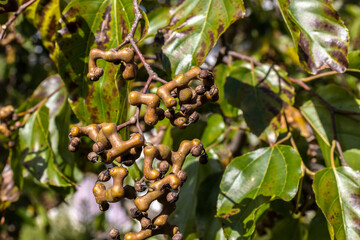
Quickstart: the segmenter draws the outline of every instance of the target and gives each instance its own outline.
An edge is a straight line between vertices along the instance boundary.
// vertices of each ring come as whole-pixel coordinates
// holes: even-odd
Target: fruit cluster
[[[6,138],[10,139],[12,132],[21,127],[21,122],[17,120],[19,119],[18,115],[15,112],[14,108],[12,105],[8,105],[1,108],[0,109],[0,134],[4,135]],[[13,141],[9,141],[8,145],[10,146],[8,147],[13,147],[16,143]]]
[[[80,137],[86,136],[93,141],[92,151],[88,155],[88,159],[92,162],[102,162],[109,168],[101,172],[93,189],[93,193],[101,211],[107,211],[110,203],[117,202],[125,198],[133,200],[136,207],[130,210],[130,215],[141,223],[141,232],[125,234],[125,240],[136,240],[145,239],[160,234],[165,234],[178,240],[183,238],[177,226],[171,224],[167,221],[170,214],[175,210],[181,187],[187,178],[186,172],[182,170],[184,161],[189,154],[195,157],[199,157],[199,161],[203,164],[207,162],[207,156],[203,145],[199,139],[187,140],[182,141],[177,151],[172,151],[167,145],[147,143],[141,133],[132,133],[128,140],[123,140],[118,133],[122,127],[118,126],[114,123],[103,123],[99,124],[93,124],[83,127],[76,126],[72,127],[69,136],[70,141],[69,148],[72,152],[78,150],[81,142]],[[134,91],[130,92],[128,101],[131,105],[140,107],[145,104],[147,108],[143,121],[149,126],[153,126],[166,117],[175,127],[184,128],[198,120],[199,116],[195,109],[210,101],[216,101],[218,97],[218,90],[214,83],[214,77],[211,72],[195,67],[184,74],[179,74],[172,80],[158,88],[156,94],[144,93]],[[128,47],[118,51],[102,51],[98,49],[91,50],[89,60],[89,69],[88,78],[93,81],[99,80],[104,70],[96,65],[96,61],[100,59],[124,66],[122,74],[124,79],[132,79],[136,77],[137,66],[134,62],[134,51]],[[143,169],[143,177],[132,186],[123,184],[128,173],[126,166],[131,166],[140,156],[142,152],[144,157]],[[156,216],[150,219],[147,213],[151,203],[156,200],[163,205],[162,211]],[[113,239],[119,239],[119,232],[114,229],[109,233]],[[136,115],[128,121],[130,125],[139,122]],[[106,187],[104,183],[112,179],[112,187]],[[166,108],[165,112],[160,106],[162,100]],[[114,168],[110,164],[114,162],[118,163]],[[160,162],[154,167],[156,159]]]

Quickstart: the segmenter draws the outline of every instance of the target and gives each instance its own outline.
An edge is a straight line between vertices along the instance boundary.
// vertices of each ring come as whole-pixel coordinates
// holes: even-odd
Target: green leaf
[[[220,186],[221,193],[219,194],[217,206],[217,216],[222,217],[236,214],[240,210],[233,207],[248,198],[255,199],[260,196],[271,197],[271,199],[281,198],[286,201],[290,200],[295,196],[302,173],[301,166],[301,157],[293,148],[283,145],[259,149],[236,158],[228,165],[223,176]]]
[[[274,118],[279,115],[285,104],[292,105],[294,101],[294,89],[287,79],[286,73],[275,67],[276,71],[268,65],[262,65],[257,67],[253,70],[250,64],[243,64],[239,61],[234,63],[226,77],[226,81],[224,85],[225,95],[226,100],[233,106],[242,110],[247,124],[254,133],[259,136],[269,125]]]
[[[105,74],[96,82],[92,82],[87,79],[86,75],[88,71],[88,57],[89,53],[92,48],[98,48],[102,50],[108,50],[119,45],[128,33],[134,19],[132,0],[96,0],[92,1],[84,0],[74,0],[69,3],[64,10],[60,23],[60,30],[58,31],[56,43],[56,50],[53,57],[58,66],[61,77],[63,78],[70,93],[69,99],[72,109],[79,120],[86,124],[93,123],[111,122],[118,123],[125,121],[127,113],[127,101],[128,83],[121,78],[121,73],[117,65],[100,60],[97,62],[98,66],[103,68]],[[138,39],[145,35],[148,25],[147,19],[145,14],[143,14],[145,20],[139,24],[135,37]]]
[[[325,160],[326,166],[331,166],[330,161],[330,154],[331,142],[333,139],[332,125],[330,113],[326,107],[316,99],[305,102],[304,104],[300,109],[307,122],[310,124],[315,133],[318,142]],[[360,131],[358,124],[357,118],[355,115],[351,116],[342,114],[335,114],[335,118],[337,134],[338,139],[341,146],[344,151],[355,148],[360,148]],[[360,107],[355,97],[350,94],[347,90],[337,85],[330,84],[319,89],[318,94],[331,105],[339,109],[357,112],[360,112]]]
[[[197,215],[196,209],[199,204],[203,204],[198,199],[198,192],[200,189],[200,185],[203,183],[207,176],[217,173],[222,170],[222,169],[218,162],[210,160],[207,164],[203,165],[199,163],[198,159],[193,157],[187,157],[187,158],[184,164],[183,169],[187,174],[188,177],[186,182],[181,188],[181,193],[178,200],[176,204],[177,206],[176,210],[170,216],[171,220],[169,222],[178,226],[181,232],[186,236],[192,233],[197,233],[196,224]],[[217,188],[218,186],[212,186]]]
[[[329,240],[330,238],[329,231],[328,233],[327,227],[327,223],[326,219],[321,211],[322,210],[318,210],[315,217],[312,220],[309,227],[309,231],[308,240],[320,240],[318,239],[325,240]]]
[[[349,166],[354,170],[360,171],[360,149],[351,149],[344,152],[344,157]]]
[[[154,37],[157,33],[158,29],[159,29],[166,26],[169,23],[170,19],[170,8],[168,7],[162,7],[152,11],[148,14],[149,26],[149,27],[146,37],[145,35],[145,39],[147,38]]]
[[[239,210],[237,214],[227,216],[222,219],[223,231],[226,239],[251,239],[255,232],[256,223],[261,216],[268,210],[270,206],[268,197],[259,196],[254,199],[248,199],[244,200],[241,204],[235,205]]]
[[[168,26],[162,29],[161,33],[164,43],[162,47],[163,59],[163,65],[171,72],[173,76],[187,71],[193,66],[200,66],[204,61],[206,57],[215,45],[219,38],[233,22],[245,16],[245,8],[242,0],[238,1],[232,0],[223,0],[219,1],[207,0],[185,0],[180,4],[171,9],[171,20]]]
[[[358,78],[360,78],[360,51],[358,50],[357,50],[349,53],[349,68],[347,72],[349,74],[354,76]]]
[[[314,74],[325,68],[330,68],[341,73],[345,72],[348,66],[348,62],[347,57],[350,39],[348,30],[329,0],[277,0],[284,19],[291,34],[299,56],[300,62],[307,71]]]
[[[48,49],[51,54],[55,47],[55,41],[57,28],[57,24],[61,16],[61,13],[65,6],[67,4],[65,0],[37,0],[26,9],[25,14],[26,18],[39,30],[42,42],[44,46]],[[20,5],[28,1],[22,0],[20,3]]]
[[[57,92],[48,99],[45,104],[31,115],[23,128],[19,132],[19,152],[21,152],[21,160],[26,169],[37,179],[42,183],[63,187],[72,185],[71,179],[73,178],[74,162],[73,155],[67,150],[68,142],[68,136],[71,111],[67,101],[67,96],[66,89],[60,87],[63,83],[59,76],[53,76],[44,80],[37,88],[33,94],[23,106],[29,108],[52,93],[57,90]]]
[[[220,105],[220,107],[223,112],[225,116],[229,117],[233,117],[233,118],[238,116],[239,109],[238,108],[231,105],[227,100],[225,96],[225,92],[224,87],[227,78],[231,73],[233,69],[232,66],[230,66],[223,64],[218,64],[214,69],[215,81],[216,85],[219,90],[219,100],[217,101]]]
[[[20,145],[23,157],[23,164],[28,171],[38,180],[42,183],[58,186],[70,186],[71,182],[59,169],[56,163],[56,157],[51,145],[49,127],[49,110],[45,105],[32,114],[25,126],[19,131],[20,137]]]
[[[316,172],[313,184],[313,188],[315,193],[316,202],[323,212],[329,224],[328,225],[331,239],[360,239],[360,173],[348,167],[341,167],[337,168],[329,168]]]

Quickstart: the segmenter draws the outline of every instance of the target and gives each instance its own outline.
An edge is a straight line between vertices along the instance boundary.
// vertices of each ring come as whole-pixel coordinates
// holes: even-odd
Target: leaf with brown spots
[[[253,210],[258,208],[274,199],[282,199],[285,201],[289,201],[296,195],[302,173],[301,162],[301,158],[298,152],[290,146],[280,145],[267,148],[262,148],[236,158],[227,166],[220,184],[220,192],[217,203],[217,216],[222,218],[224,217],[236,216],[237,211],[233,210],[240,210],[240,215],[247,214],[254,214]],[[250,209],[245,210],[245,214],[241,209],[245,206],[252,205],[254,206]],[[242,216],[242,220],[247,217]],[[236,219],[231,220],[236,222]],[[246,233],[249,234],[248,230]]]
[[[66,5],[66,0],[38,0],[28,7],[25,12],[25,17],[39,30],[43,44],[48,50],[51,54],[55,47],[55,41],[57,28],[57,24],[61,16],[61,12]],[[28,1],[26,0],[21,0],[20,5]]]
[[[348,167],[339,167],[337,168],[328,168],[317,172],[314,179],[313,186],[315,194],[316,202],[323,212],[329,224],[328,225],[329,231],[332,239],[360,239],[360,173]]]
[[[216,1],[210,0],[185,0],[180,4],[171,9],[171,20],[167,27],[160,30],[158,34],[158,39],[161,39],[162,49],[162,57],[163,65],[171,72],[173,76],[187,71],[193,66],[200,66],[204,61],[208,54],[215,45],[219,38],[231,24],[245,15],[245,8],[242,0],[220,0]]]
[[[53,58],[58,66],[59,72],[67,87],[70,94],[69,99],[72,108],[78,119],[85,124],[94,123],[110,122],[117,123],[124,122],[127,116],[127,101],[128,83],[121,78],[120,66],[100,60],[97,61],[97,65],[103,68],[104,73],[98,82],[92,82],[87,79],[89,53],[92,48],[98,48],[102,50],[107,50],[117,47],[124,39],[130,30],[134,17],[132,0],[75,0],[70,2],[64,10],[59,26],[60,30],[57,32],[56,47]],[[147,16],[143,14],[145,20],[141,21],[135,35],[135,39],[140,39],[146,34],[148,27]]]
[[[274,67],[276,71],[268,65],[262,65],[252,69],[250,64],[237,61],[231,66],[223,67],[217,66],[215,69],[216,73],[216,83],[219,84],[220,94],[220,98],[219,103],[224,112],[234,111],[233,107],[243,110],[245,120],[252,132],[259,136],[281,112],[285,104],[292,105],[294,101],[295,94],[294,89],[287,79],[286,73],[276,66]],[[228,71],[222,74],[221,71]],[[226,107],[226,105],[232,105]]]
[[[347,59],[349,44],[349,32],[338,14],[329,0],[279,0],[278,3],[284,19],[291,34],[299,56],[300,61],[305,69],[309,72],[314,74],[326,67],[341,73],[345,72],[348,67],[348,57]]]

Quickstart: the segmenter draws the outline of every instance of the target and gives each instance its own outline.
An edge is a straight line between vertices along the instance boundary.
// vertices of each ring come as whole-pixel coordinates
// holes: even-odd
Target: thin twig
[[[30,0],[19,7],[19,8],[7,22],[3,25],[2,24],[0,35],[0,40],[4,39],[5,33],[7,29],[17,18],[24,10],[36,1],[37,0]]]
[[[60,86],[47,96],[43,99],[37,104],[33,107],[23,112],[17,114],[18,116],[22,116],[28,114],[30,114],[34,112],[39,108],[50,98],[65,86],[65,85],[63,82]]]
[[[332,126],[333,140],[334,140],[336,144],[335,143],[337,149],[343,166],[348,166],[348,165],[344,157],[342,149],[340,144],[338,141],[337,130],[335,117],[335,113],[343,114],[348,115],[360,115],[360,113],[359,112],[355,112],[343,110],[336,108],[331,105],[324,99],[319,95],[312,90],[307,84],[298,79],[290,78],[289,77],[290,81],[291,81],[297,84],[309,92],[314,96],[329,110],[331,118]]]
[[[232,56],[232,57],[240,59],[244,61],[246,61],[252,63],[256,66],[262,65],[261,64],[261,63],[257,61],[253,58],[239,53],[234,51],[228,51],[227,54],[228,56]]]
[[[323,77],[335,75],[340,73],[336,72],[337,71],[329,71],[331,72],[327,72],[315,75],[316,76],[311,76],[306,78],[302,78],[301,81],[306,82],[307,82],[318,79]]]

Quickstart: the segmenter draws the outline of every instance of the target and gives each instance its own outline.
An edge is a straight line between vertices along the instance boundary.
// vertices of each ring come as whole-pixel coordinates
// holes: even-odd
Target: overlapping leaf
[[[230,68],[229,72],[225,74],[226,78],[224,85],[225,98],[219,100],[223,110],[227,102],[233,106],[242,110],[247,124],[256,135],[260,135],[270,124],[273,119],[280,113],[284,106],[284,103],[292,106],[294,99],[294,90],[290,83],[287,80],[286,74],[277,68],[277,73],[267,65],[262,65],[252,69],[251,64],[243,64],[240,62],[235,62]],[[224,77],[224,74],[220,74],[219,77]],[[224,80],[217,80],[218,82],[222,82]]]
[[[243,1],[227,0],[216,1],[210,0],[186,0],[174,7],[171,11],[171,20],[168,26],[162,29],[161,34],[163,41],[162,51],[163,55],[163,65],[171,71],[173,75],[185,72],[193,66],[198,66],[203,63],[207,55],[215,45],[219,38],[233,22],[244,16],[245,12]]]
[[[74,164],[73,159],[67,149],[68,141],[67,136],[69,131],[70,111],[67,101],[65,88],[58,90],[62,84],[62,80],[57,76],[47,78],[42,82],[29,100],[23,107],[27,107],[34,106],[35,103],[57,90],[59,91],[47,100],[46,104],[34,112],[30,117],[23,128],[19,132],[19,146],[20,158],[16,159],[12,159],[12,161],[20,161],[31,174],[42,183],[63,187],[72,185],[72,176],[74,168]]]
[[[340,167],[338,168],[324,169],[317,172],[314,179],[313,186],[317,203],[323,212],[329,224],[329,231],[332,239],[360,239],[360,173],[348,167]]]
[[[301,108],[301,112],[314,131],[322,151],[327,166],[330,166],[330,154],[331,142],[333,139],[333,131],[330,112],[324,105],[315,99],[305,103]],[[359,117],[355,115],[335,114],[335,118],[337,134],[338,139],[344,151],[355,148],[360,148],[360,131],[358,121]],[[360,113],[360,107],[356,98],[343,88],[331,84],[319,89],[318,93],[331,105],[339,109],[351,111]]]
[[[55,41],[57,28],[57,24],[61,16],[61,12],[64,8],[66,4],[66,0],[37,0],[27,8],[25,12],[25,15],[35,27],[39,30],[43,44],[49,51],[51,53],[53,52],[55,45]],[[24,0],[20,1],[21,4],[28,2]]]
[[[347,58],[349,43],[349,35],[348,30],[329,0],[278,0],[279,6],[285,21],[292,36],[301,62],[305,69],[311,73],[315,73],[324,68],[330,68],[339,72],[345,72],[348,66],[348,62]]]
[[[263,210],[264,205],[272,199],[280,198],[286,201],[290,200],[295,196],[302,173],[301,166],[301,157],[292,147],[280,145],[268,148],[259,149],[234,159],[227,167],[224,173],[220,186],[220,192],[217,204],[217,215],[225,220],[230,219],[231,223],[230,228],[233,229],[232,224],[243,230],[238,230],[238,234],[244,233],[251,234],[254,230],[255,220]]]
[[[56,53],[54,53],[54,58],[57,63],[60,73],[65,82],[70,93],[70,103],[74,112],[79,119],[85,123],[116,122],[116,123],[125,121],[127,110],[127,82],[120,78],[119,66],[100,60],[98,62],[98,66],[103,68],[105,74],[96,82],[91,82],[87,79],[86,75],[88,71],[88,57],[89,53],[92,48],[98,48],[102,50],[108,50],[117,46],[121,43],[129,31],[134,19],[132,0],[95,0],[90,1],[86,0],[74,0],[67,5],[63,12],[63,16],[60,22],[60,30],[58,31]],[[139,39],[147,32],[147,17],[143,13],[145,21],[140,23],[135,37]]]

